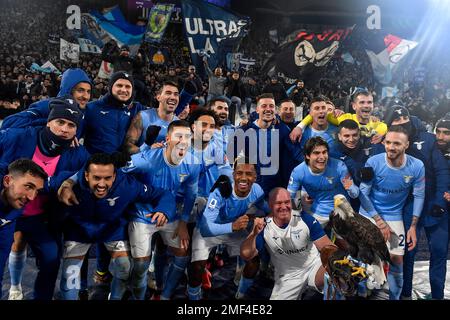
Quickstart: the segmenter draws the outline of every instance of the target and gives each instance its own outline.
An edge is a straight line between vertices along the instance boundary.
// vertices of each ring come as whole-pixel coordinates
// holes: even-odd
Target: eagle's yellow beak
[[[345,199],[345,197],[340,196],[342,195],[336,195],[334,198],[334,207],[336,208],[340,206],[343,202],[343,198]]]

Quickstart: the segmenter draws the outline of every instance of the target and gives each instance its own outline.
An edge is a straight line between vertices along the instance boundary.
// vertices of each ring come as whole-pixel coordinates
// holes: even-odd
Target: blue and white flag
[[[132,54],[136,53],[139,47],[145,32],[145,26],[138,26],[127,22],[119,7],[117,5],[104,14],[94,10],[87,14],[82,14],[82,24],[83,36],[88,39],[101,48],[108,42],[113,39],[117,42],[119,46],[128,45]]]
[[[226,54],[233,51],[233,47],[237,45],[243,37],[247,34],[250,23],[250,18],[235,14],[223,8],[201,1],[185,0],[181,1],[183,16],[183,23],[184,29],[191,55],[191,58],[194,64],[200,72],[204,70],[202,60],[204,55],[208,58],[208,66],[212,69],[220,65],[225,64]]]
[[[147,28],[145,34],[145,41],[150,42],[154,42],[159,43],[164,35],[164,32],[170,20],[171,15],[173,10],[174,4],[157,4],[152,7],[148,21]]]
[[[83,38],[78,38],[78,42],[80,46],[80,51],[86,53],[101,54],[101,50],[100,47],[93,43],[91,40]]]

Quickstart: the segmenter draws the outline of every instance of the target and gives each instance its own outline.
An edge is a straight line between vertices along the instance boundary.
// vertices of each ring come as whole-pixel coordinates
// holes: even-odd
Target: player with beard
[[[230,257],[239,255],[240,246],[242,242],[248,235],[247,227],[251,218],[247,213],[250,207],[254,205],[265,212],[269,210],[265,206],[263,189],[256,183],[256,174],[255,165],[249,163],[248,159],[237,158],[234,166],[232,192],[227,197],[220,188],[215,189],[209,196],[207,205],[194,231],[192,247],[192,255],[191,264],[189,269],[188,294],[189,299],[194,300],[200,300],[202,296],[201,284],[205,266],[211,249],[218,245],[223,244],[227,246],[228,252]],[[254,259],[248,261],[245,267],[238,287],[237,298],[242,298],[246,293],[252,284],[258,270],[259,264],[259,259]]]
[[[369,91],[363,90],[364,91],[359,91],[354,94],[352,100],[352,107],[355,112],[355,114],[348,113],[342,114],[342,111],[338,113],[336,112],[328,114],[327,119],[330,123],[337,126],[342,121],[349,119],[356,121],[360,126],[361,130],[369,137],[371,137],[371,143],[375,144],[380,143],[387,130],[386,124],[373,117],[372,118],[373,106],[373,96]],[[308,116],[299,123],[296,128],[293,129],[290,135],[291,141],[300,141],[302,137],[303,131],[312,121],[312,117]]]
[[[223,152],[226,153],[229,141],[233,135],[235,131],[235,126],[230,122],[229,117],[229,108],[228,101],[224,98],[215,98],[208,101],[207,107],[215,113],[217,118],[216,131],[214,135],[214,139],[222,141],[223,147]]]
[[[437,144],[439,149],[447,160],[450,166],[450,113],[443,118],[439,120],[436,124],[435,128],[435,132]]]
[[[409,252],[417,246],[417,225],[424,205],[425,195],[425,171],[424,164],[419,160],[405,153],[409,146],[408,133],[402,126],[390,126],[384,142],[386,153],[382,153],[369,158],[366,163],[366,167],[371,167],[374,172],[374,178],[368,182],[362,182],[360,186],[361,192],[367,196],[373,205],[373,209],[361,208],[360,212],[378,226],[386,241],[391,257],[388,274],[389,296],[391,300],[399,300],[403,285],[403,258],[406,248]],[[406,212],[404,207],[410,194],[413,194],[413,216],[407,228],[403,221]]]
[[[167,190],[175,196],[178,209],[176,215],[163,228],[157,228],[147,215],[150,212],[154,211],[151,205],[144,203],[136,203],[131,211],[131,221],[128,228],[129,232],[132,256],[134,260],[134,265],[132,273],[132,289],[134,298],[140,300],[144,298],[147,282],[146,278],[151,256],[151,238],[154,233],[159,231],[165,245],[167,245],[174,255],[174,259],[168,270],[167,278],[177,284],[181,274],[189,261],[188,251],[190,239],[187,227],[198,191],[198,181],[201,168],[201,163],[199,159],[194,159],[190,149],[192,135],[189,123],[183,120],[178,120],[171,122],[168,128],[165,148],[148,148],[139,153],[132,155],[130,163],[123,170],[127,172],[133,172],[138,174],[144,183]],[[174,288],[166,284],[161,295],[162,298],[170,298]]]
[[[60,232],[58,223],[59,216],[57,212],[53,212],[54,206],[49,206],[52,200],[53,194],[59,186],[59,182],[81,169],[87,160],[89,155],[83,146],[71,147],[76,135],[77,128],[82,119],[83,114],[72,96],[63,98],[53,98],[50,102],[50,112],[45,127],[11,128],[0,133],[0,161],[3,165],[8,164],[18,158],[29,158],[41,166],[51,179],[45,186],[45,190],[24,208],[24,216],[17,220],[13,244],[9,260],[12,287],[10,291],[10,298],[14,300],[23,298],[21,287],[21,277],[26,259],[26,244],[29,244],[36,256],[39,266],[39,271],[36,279],[34,291],[34,299],[52,300],[54,287],[60,263],[59,246],[59,240]]]
[[[11,249],[14,238],[14,232],[16,219],[22,215],[22,210],[29,202],[34,200],[37,196],[39,191],[44,188],[44,184],[48,177],[44,170],[38,165],[31,160],[27,159],[19,159],[11,163],[8,167],[5,175],[2,174],[2,183],[0,187],[0,279],[0,296],[2,296],[2,282],[5,264]]]
[[[65,209],[67,216],[63,226],[64,238],[64,248],[62,274],[60,285],[62,295],[65,300],[76,300],[78,295],[79,273],[73,271],[81,268],[82,262],[92,243],[103,242],[112,256],[111,267],[113,276],[110,300],[120,300],[125,292],[129,278],[131,266],[129,254],[130,249],[128,240],[126,210],[128,206],[135,202],[150,203],[155,210],[148,213],[157,226],[163,226],[169,217],[175,210],[175,198],[164,190],[140,183],[134,177],[116,170],[114,158],[108,154],[94,154],[87,163],[84,170],[79,172],[80,183],[75,186],[73,190],[77,200]]]
[[[302,161],[303,157],[301,153],[301,148],[293,144],[288,137],[290,131],[286,125],[276,120],[276,109],[275,100],[272,94],[268,93],[264,93],[258,97],[256,110],[259,116],[258,119],[243,126],[236,130],[233,142],[234,142],[235,156],[242,152],[251,162],[256,164],[257,176],[257,182],[263,189],[266,196],[275,187],[283,187],[287,185],[292,168]],[[252,137],[256,138],[256,145],[254,141],[250,143],[249,140],[253,140]],[[247,135],[250,139],[246,139]]]
[[[425,167],[425,201],[417,229],[419,234],[423,225],[427,237],[430,253],[430,266],[429,273],[432,299],[443,299],[446,271],[448,247],[447,245],[449,236],[448,229],[448,219],[447,204],[443,196],[448,189],[450,177],[448,165],[446,160],[438,148],[434,134],[420,130],[421,123],[419,119],[410,115],[408,110],[400,104],[394,104],[384,118],[388,125],[398,125],[403,127],[408,134],[409,145],[405,153],[422,161]],[[406,251],[404,259],[404,284],[402,298],[409,299],[412,295],[412,283],[414,263],[414,259],[417,249],[416,250]],[[408,228],[411,223],[413,212],[413,202],[411,198],[406,201],[404,220],[405,227]]]
[[[154,142],[163,142],[166,136],[168,125],[173,121],[178,120],[175,111],[179,103],[180,96],[179,98],[178,84],[166,80],[156,94],[156,98],[159,104],[157,109],[150,109],[139,112],[133,119],[126,135],[126,147],[129,153],[132,154],[139,152],[139,148],[144,142],[148,126],[157,126],[161,128],[154,140]]]

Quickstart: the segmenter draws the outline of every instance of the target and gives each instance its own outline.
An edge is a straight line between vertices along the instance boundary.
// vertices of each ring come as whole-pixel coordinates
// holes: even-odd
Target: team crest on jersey
[[[409,183],[413,177],[414,176],[405,175],[404,178],[405,183]]]
[[[209,208],[213,210],[215,209],[217,204],[217,200],[215,199],[211,199],[211,200],[208,205]]]
[[[291,232],[293,236],[297,239],[299,239],[300,235],[300,232],[304,229],[298,229],[300,230],[295,230]]]
[[[333,184],[334,177],[325,177],[327,180],[329,184]]]
[[[188,174],[179,174],[179,181],[181,184],[184,180],[187,175],[188,177]]]
[[[116,201],[119,197],[120,196],[114,198],[110,198],[106,199],[108,202],[109,206],[115,206],[116,202]]]
[[[422,148],[422,146],[425,141],[421,141],[419,142],[414,142],[414,143],[416,146],[417,150],[421,150]]]
[[[13,221],[5,219],[0,218],[0,227],[1,227]]]
[[[370,154],[370,150],[373,148],[371,147],[367,148],[365,148],[363,149],[365,153],[366,156],[369,156]]]

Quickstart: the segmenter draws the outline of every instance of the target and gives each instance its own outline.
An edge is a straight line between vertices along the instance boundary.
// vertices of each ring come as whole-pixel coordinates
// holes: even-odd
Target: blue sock
[[[389,271],[387,275],[387,278],[389,286],[389,296],[390,300],[399,300],[400,298],[403,286],[403,264],[390,264],[389,267]]]
[[[82,259],[63,258],[63,263],[60,284],[60,289],[62,296],[63,300],[78,300],[78,294],[80,287],[80,271],[83,261]]]
[[[174,256],[170,265],[168,269],[166,280],[163,291],[161,295],[162,299],[170,299],[178,285],[180,280],[183,275],[186,268],[190,260],[190,256]]]
[[[252,278],[247,278],[242,275],[239,284],[238,289],[238,293],[242,295],[245,295],[250,287],[253,285],[254,279]]]
[[[131,275],[131,284],[133,296],[135,300],[144,300],[147,286],[147,276],[148,268],[150,264],[150,260],[136,260],[136,258],[133,262],[133,267]]]
[[[154,272],[157,289],[162,289],[164,284],[164,279],[165,271],[167,263],[167,254],[165,249],[163,253],[159,253],[157,249],[155,252],[155,270]]]
[[[11,251],[9,255],[9,262],[8,264],[11,281],[11,289],[14,290],[21,290],[21,286],[22,276],[23,271],[26,261],[27,254],[27,250],[26,250],[19,252],[15,252]]]
[[[131,265],[130,261],[130,257],[126,256],[121,257],[113,258],[111,260],[111,266],[113,278],[111,284],[111,291],[110,300],[121,300],[126,290],[128,281],[130,276]]]
[[[201,300],[202,296],[202,294],[201,285],[200,285],[196,287],[192,287],[188,285],[187,291],[189,300]]]

